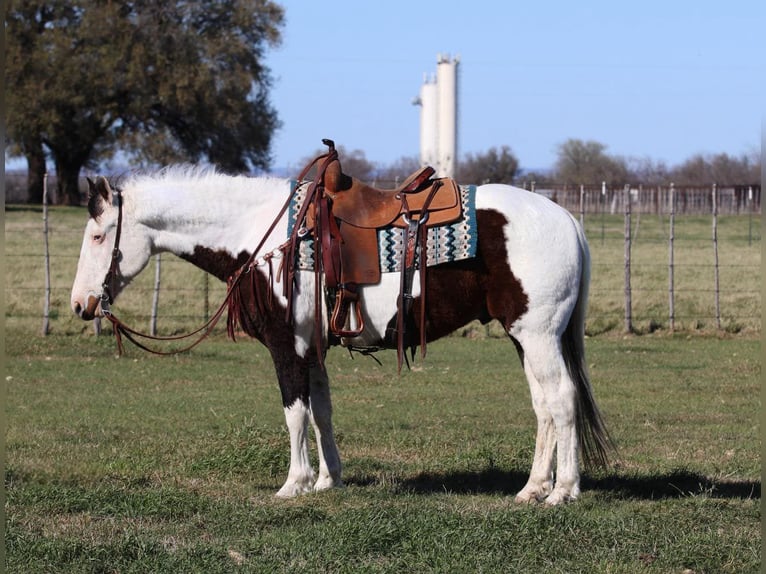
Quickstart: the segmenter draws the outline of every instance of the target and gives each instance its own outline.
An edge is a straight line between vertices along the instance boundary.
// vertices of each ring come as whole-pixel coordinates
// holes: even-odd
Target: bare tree
[[[371,181],[374,179],[376,170],[375,164],[367,159],[364,151],[357,149],[349,151],[342,145],[337,145],[336,147],[342,168],[344,174],[354,177],[363,181]],[[327,149],[318,149],[312,154],[304,158],[299,164],[306,165],[319,155],[326,153]],[[313,168],[306,177],[313,177],[314,169]]]
[[[628,182],[628,169],[624,158],[607,155],[605,145],[595,141],[585,141],[577,139],[570,139],[558,146],[558,157],[555,167],[556,180],[570,185],[589,184],[597,184],[604,181],[611,185],[621,185]]]
[[[715,183],[723,185],[757,184],[760,180],[761,163],[757,155],[749,156],[745,154],[739,157],[730,156],[724,153],[713,155],[696,154],[672,170],[671,177],[675,183],[683,185],[695,185]]]
[[[466,154],[463,160],[458,164],[457,173],[457,179],[462,183],[472,184],[493,183],[512,183],[519,171],[519,162],[509,146],[505,145],[498,149],[493,147],[483,154]]]
[[[647,185],[662,185],[671,182],[670,173],[670,169],[664,161],[657,161],[645,156],[641,158],[628,158],[627,163],[628,177],[631,182],[639,183]]]
[[[377,180],[382,183],[389,184],[393,187],[399,184],[410,175],[421,167],[420,159],[416,156],[402,156],[390,165],[377,167]]]

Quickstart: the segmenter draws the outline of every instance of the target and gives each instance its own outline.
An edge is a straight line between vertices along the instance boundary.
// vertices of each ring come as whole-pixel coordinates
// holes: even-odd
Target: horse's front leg
[[[312,361],[296,356],[286,360],[274,359],[283,401],[286,422],[290,438],[290,464],[286,481],[277,494],[278,497],[287,498],[310,492],[342,486],[340,458],[334,436],[332,422],[332,408],[328,377],[325,369]],[[319,476],[316,481],[309,454],[309,419],[315,431],[319,460]]]
[[[314,486],[315,492],[342,486],[341,473],[341,462],[333,431],[332,420],[332,408],[328,376],[326,370],[317,364],[310,367],[310,407],[309,411],[316,438],[319,460],[319,476]]]
[[[312,468],[309,454],[308,435],[308,425],[310,409],[309,404],[309,369],[306,360],[295,355],[289,356],[272,353],[282,397],[286,423],[290,439],[290,461],[287,479],[283,486],[277,493],[278,497],[289,498],[311,491],[314,483],[314,472]]]
[[[311,491],[314,480],[314,472],[311,466],[308,444],[308,419],[309,409],[308,404],[301,399],[297,399],[289,407],[285,407],[285,417],[290,437],[290,462],[287,479],[281,489],[275,495],[282,498],[290,498]]]

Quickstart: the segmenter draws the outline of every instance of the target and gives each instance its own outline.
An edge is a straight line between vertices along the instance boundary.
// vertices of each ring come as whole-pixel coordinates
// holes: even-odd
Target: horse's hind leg
[[[530,389],[533,407],[537,420],[537,432],[533,462],[528,480],[525,486],[516,496],[516,502],[527,502],[542,501],[549,495],[553,488],[553,467],[556,442],[554,422],[546,404],[543,388],[535,377],[527,359],[522,355],[523,365]]]
[[[319,475],[314,486],[315,491],[325,490],[334,487],[342,486],[341,475],[341,462],[334,436],[332,422],[332,408],[328,376],[325,369],[315,364],[310,370],[310,417],[315,433],[319,459]]]
[[[577,498],[580,494],[576,423],[575,386],[566,368],[559,339],[554,334],[542,334],[518,339],[524,351],[524,366],[530,387],[533,405],[538,421],[535,455],[528,483],[517,496],[517,500],[526,501],[545,498],[545,503],[553,505]],[[556,470],[555,485],[551,488],[554,448],[556,452]]]

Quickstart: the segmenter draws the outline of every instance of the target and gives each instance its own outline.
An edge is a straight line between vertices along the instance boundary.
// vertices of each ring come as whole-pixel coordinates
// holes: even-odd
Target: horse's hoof
[[[563,489],[554,489],[552,493],[546,498],[544,502],[546,506],[555,506],[566,503],[575,501],[577,499],[578,493],[574,491],[570,492]]]
[[[284,499],[293,498],[313,491],[310,485],[295,482],[291,482],[286,484],[276,493],[275,497]]]
[[[549,481],[545,481],[544,483],[536,485],[527,484],[515,497],[515,502],[522,504],[531,504],[545,501],[553,489],[552,483]]]
[[[313,489],[315,492],[319,492],[327,490],[334,488],[345,488],[345,486],[341,480],[335,480],[330,477],[325,477],[323,478],[319,478],[316,482]]]
[[[540,502],[545,498],[539,496],[532,493],[518,493],[514,499],[515,503],[522,504],[535,504]]]

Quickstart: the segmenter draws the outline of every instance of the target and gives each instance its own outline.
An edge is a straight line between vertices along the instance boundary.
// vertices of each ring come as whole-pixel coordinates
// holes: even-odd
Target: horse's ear
[[[112,190],[107,179],[103,176],[99,176],[96,181],[95,186],[96,191],[108,202],[112,202],[111,201]]]
[[[112,191],[106,178],[102,176],[98,176],[95,183],[89,178],[85,178],[87,179],[89,189],[88,194],[88,208],[90,216],[94,219],[97,219],[103,211],[103,202],[110,203]]]

